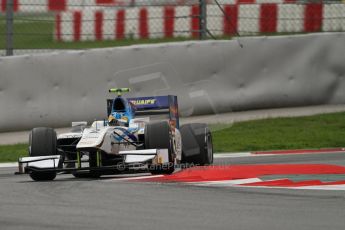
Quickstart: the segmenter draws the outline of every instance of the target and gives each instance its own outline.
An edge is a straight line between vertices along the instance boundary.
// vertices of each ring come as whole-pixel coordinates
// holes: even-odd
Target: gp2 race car
[[[200,165],[213,164],[213,149],[211,132],[206,124],[197,123],[187,124],[180,126],[179,121],[177,97],[173,95],[130,98],[123,98],[122,94],[129,91],[129,88],[109,89],[109,92],[118,94],[116,98],[107,100],[107,107],[108,119],[93,122],[91,126],[87,128],[87,122],[72,122],[72,127],[69,133],[57,135],[54,129],[42,127],[32,129],[29,138],[29,157],[23,157],[18,160],[19,166],[19,174],[29,174],[34,181],[54,180],[57,174],[71,173],[78,178],[97,178],[103,175],[109,175],[127,172],[138,172],[147,171],[153,174],[172,174],[178,164],[184,163],[188,165]]]

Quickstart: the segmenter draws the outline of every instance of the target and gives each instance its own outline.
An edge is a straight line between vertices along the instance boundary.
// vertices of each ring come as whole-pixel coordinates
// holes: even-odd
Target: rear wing
[[[177,96],[169,95],[165,96],[157,96],[143,97],[127,98],[128,102],[132,107],[136,116],[140,116],[167,115],[169,120],[174,122],[177,128],[179,128],[179,120],[178,105]],[[108,99],[107,102],[108,115],[110,114],[112,106],[113,99]]]

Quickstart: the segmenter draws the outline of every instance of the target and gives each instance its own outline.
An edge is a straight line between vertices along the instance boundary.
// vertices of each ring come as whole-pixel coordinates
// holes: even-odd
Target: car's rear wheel
[[[35,128],[30,132],[29,139],[29,155],[33,157],[42,156],[56,155],[57,149],[57,136],[55,130],[51,128],[39,127],[41,128]],[[38,181],[45,181],[54,180],[56,176],[56,172],[49,172],[51,171],[45,172],[46,171],[38,172],[35,171],[30,173],[30,176],[33,180]]]
[[[212,137],[211,133],[206,124],[198,123],[188,124],[182,125],[180,129],[182,140],[182,162],[184,163],[198,165],[207,165],[213,163],[213,146]]]
[[[161,122],[155,122],[147,124],[145,130],[145,149],[168,149],[169,157],[169,163],[162,164],[158,165],[155,164],[149,165],[149,171],[153,174],[170,174],[174,172],[174,158],[173,145],[171,135],[171,129],[168,122],[165,121]]]

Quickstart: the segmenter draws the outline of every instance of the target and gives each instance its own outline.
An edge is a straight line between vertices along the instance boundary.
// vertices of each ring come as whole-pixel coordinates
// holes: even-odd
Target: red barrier
[[[115,6],[127,5],[131,4],[127,1],[117,0],[96,0],[96,4],[98,5],[107,6]]]
[[[259,9],[259,19],[256,14],[252,19],[253,21],[251,25],[242,22],[249,19],[245,17],[239,18],[240,12],[246,10],[238,5],[225,5],[224,9],[227,16],[219,15],[215,15],[224,25],[217,25],[216,31],[223,30],[223,34],[231,36],[235,34],[241,24],[244,31],[248,29],[254,32],[266,33],[287,32],[285,27],[278,28],[278,22],[284,20],[291,20],[288,18],[279,17],[278,11],[282,8],[283,4],[269,3],[256,5],[255,10]],[[150,38],[150,23],[159,23],[163,26],[159,36],[169,38],[174,37],[174,30],[179,31],[183,28],[175,28],[181,23],[175,24],[177,9],[173,6],[166,6],[162,8],[163,17],[161,14],[159,21],[155,15],[149,15],[151,7],[144,7],[139,10],[138,15],[133,15],[130,20],[134,20],[137,24],[136,31],[133,31],[135,37],[144,38]],[[299,4],[298,6],[299,9],[304,10],[304,15],[298,10],[297,15],[299,21],[304,23],[304,27],[302,28],[294,22],[293,30],[297,32],[316,32],[322,30],[323,16],[323,4],[319,3]],[[116,39],[121,39],[126,37],[126,9],[114,11],[116,19],[115,28],[112,28],[111,31],[103,31],[102,25],[104,18],[98,15],[93,23],[95,23],[94,37],[98,40],[103,39],[103,33],[113,34]],[[200,34],[200,9],[198,4],[190,7],[188,16],[190,34],[194,38],[198,38]],[[84,22],[70,22],[75,24],[80,24]],[[57,36],[63,40],[65,37],[61,35]],[[150,17],[154,17],[155,20],[150,20]],[[63,33],[64,26],[60,32]],[[80,37],[80,35],[73,35],[76,37]],[[291,0],[284,0],[286,2]],[[77,17],[83,17],[81,15]]]
[[[95,14],[95,37],[97,41],[101,41],[103,38],[103,12],[101,11],[97,11]]]
[[[269,3],[267,4],[261,4],[260,7],[260,23],[259,21],[260,28],[260,32],[265,33],[272,33],[277,31],[277,4]]]
[[[19,5],[18,0],[13,0],[13,8],[14,12],[17,12],[19,9]],[[6,12],[6,10],[7,0],[1,0],[1,10],[2,12]]]
[[[237,0],[237,4],[255,4],[256,0]]]
[[[74,37],[74,41],[80,41],[81,37],[81,24],[82,16],[81,12],[77,11],[75,11],[73,15],[73,26],[74,34],[73,32]]]
[[[321,3],[308,3],[307,5],[306,3],[305,9],[304,16],[305,14],[304,21],[304,31],[307,32],[312,32],[321,31],[322,27],[323,11],[323,4]]]
[[[238,29],[238,5],[226,5],[224,9],[226,14],[226,16],[224,16],[224,23],[223,21],[224,27],[224,35],[235,35]]]
[[[167,38],[172,38],[174,33],[174,26],[175,8],[173,7],[165,7],[164,10],[164,36]]]
[[[200,10],[198,5],[194,5],[196,6],[192,6],[191,11],[191,19],[192,17],[191,23],[192,37],[194,38],[198,38],[200,33],[199,34],[200,26]]]
[[[149,37],[148,26],[148,13],[146,8],[141,8],[139,14],[139,37],[141,38],[145,38],[145,39]]]
[[[48,3],[48,10],[51,11],[65,11],[67,9],[67,5],[66,1],[68,0],[49,0]]]
[[[117,12],[116,18],[116,22],[115,35],[116,39],[124,39],[125,35],[125,10],[120,10],[118,11]]]
[[[113,4],[116,2],[113,0],[96,0],[96,4]]]
[[[61,14],[59,13],[57,14],[56,15],[55,25],[56,31],[56,37],[57,41],[62,41],[62,39],[61,34],[62,36],[61,29]]]

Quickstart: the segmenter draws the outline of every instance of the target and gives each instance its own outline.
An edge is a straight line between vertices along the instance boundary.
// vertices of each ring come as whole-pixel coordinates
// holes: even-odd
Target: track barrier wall
[[[344,64],[345,46],[345,33],[323,33],[319,34],[269,37],[258,37],[240,38],[243,48],[239,46],[237,40],[225,41],[196,41],[150,45],[142,45],[81,51],[65,51],[48,54],[31,55],[0,58],[0,131],[23,130],[38,126],[49,126],[58,127],[68,126],[71,121],[102,119],[106,117],[106,99],[114,96],[107,93],[110,87],[130,87],[132,92],[129,96],[144,96],[173,94],[178,96],[180,111],[183,116],[228,112],[232,111],[281,107],[345,103],[345,68]]]

